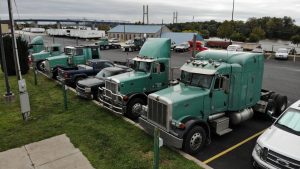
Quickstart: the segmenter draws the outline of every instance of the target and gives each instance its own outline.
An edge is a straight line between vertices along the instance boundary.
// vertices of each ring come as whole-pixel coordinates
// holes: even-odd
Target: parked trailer
[[[45,31],[45,29],[43,28],[30,28],[30,32],[33,33],[44,33]]]
[[[48,29],[47,32],[48,35],[51,36],[69,36],[70,34],[70,30],[68,29]]]
[[[94,38],[100,38],[105,37],[105,31],[101,30],[81,30],[73,29],[75,30],[70,30],[70,37],[76,37],[85,39]]]

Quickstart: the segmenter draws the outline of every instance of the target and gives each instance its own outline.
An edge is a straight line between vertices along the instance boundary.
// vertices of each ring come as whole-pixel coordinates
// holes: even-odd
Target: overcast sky
[[[152,0],[15,0],[20,15],[15,14],[15,18],[66,18],[81,19],[85,18],[89,19],[110,20],[123,20],[133,22],[142,21],[142,4],[149,4],[149,17],[150,23],[161,23],[163,18],[165,24],[172,22],[172,14],[174,11],[178,11],[178,22],[182,22],[193,21],[193,15],[194,17],[194,21],[205,21],[214,19],[218,21],[231,20],[232,0]],[[234,20],[246,20],[250,17],[260,17],[267,16],[278,17],[289,16],[296,20],[296,24],[300,26],[300,0],[235,0],[235,9]],[[8,17],[6,0],[0,0],[0,13],[1,19],[7,19]],[[13,5],[14,10],[16,11],[15,5]]]

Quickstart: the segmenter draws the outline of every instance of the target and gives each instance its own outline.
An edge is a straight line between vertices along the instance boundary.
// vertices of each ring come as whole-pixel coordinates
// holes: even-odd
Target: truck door
[[[99,47],[97,46],[95,47],[91,47],[92,57],[92,59],[99,59],[100,58]]]
[[[211,93],[212,102],[211,103],[211,109],[212,113],[226,111],[228,106],[229,92],[229,75],[224,75],[222,76],[218,76],[215,78],[215,82]]]
[[[167,83],[168,79],[167,81],[168,76],[166,74],[169,72],[166,69],[166,64],[162,62],[153,62],[152,65],[152,70],[151,74],[149,78],[148,87],[149,91],[156,91],[160,90],[164,88],[168,85]]]

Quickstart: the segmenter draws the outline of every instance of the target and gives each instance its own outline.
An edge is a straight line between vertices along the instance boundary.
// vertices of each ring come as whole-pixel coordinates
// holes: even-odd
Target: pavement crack
[[[27,149],[25,145],[24,147],[26,152],[30,160],[32,167],[35,169],[35,164],[33,162]]]
[[[61,157],[53,160],[51,161],[49,161],[45,163],[38,165],[38,167],[42,166],[46,164],[51,163],[58,160],[62,159],[75,154],[78,153],[82,152],[78,149],[75,149],[77,150],[71,153]]]

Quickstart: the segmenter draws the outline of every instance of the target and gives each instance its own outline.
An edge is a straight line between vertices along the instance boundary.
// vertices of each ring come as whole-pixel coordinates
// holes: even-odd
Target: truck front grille
[[[167,119],[168,113],[168,106],[165,104],[152,99],[148,98],[148,109],[147,118],[152,121],[164,128],[167,129],[168,127],[168,117]]]
[[[269,150],[268,153],[266,160],[266,162],[276,167],[276,168],[287,169],[300,169],[300,161],[295,160],[285,156],[277,153],[271,150]]]
[[[106,80],[105,83],[105,89],[106,87],[105,94],[106,96],[113,99],[114,101],[115,99],[115,97],[114,99],[112,94],[116,94],[118,89],[118,84],[113,81],[109,80]]]
[[[50,72],[51,71],[50,64],[48,60],[45,60],[44,62],[45,66],[45,70],[48,72]]]

